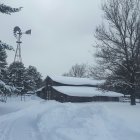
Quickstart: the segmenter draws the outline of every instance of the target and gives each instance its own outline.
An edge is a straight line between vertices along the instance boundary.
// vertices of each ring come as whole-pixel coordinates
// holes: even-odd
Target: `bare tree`
[[[129,92],[131,96],[131,105],[135,105],[136,104],[135,99],[135,90],[138,85],[138,79],[140,72],[140,0],[106,0],[104,4],[102,5],[102,9],[104,13],[104,18],[107,22],[106,23],[101,25],[96,28],[95,36],[97,40],[97,42],[96,46],[98,51],[97,50],[96,57],[98,58],[98,62],[102,68],[103,68],[107,75],[107,78],[113,76],[113,81],[115,84],[124,85],[128,87],[129,88]],[[120,72],[123,71],[122,73]]]
[[[78,77],[82,78],[87,76],[87,66],[84,64],[76,64],[73,66],[72,67],[69,71],[68,73],[64,73],[63,76],[77,77]]]
[[[88,77],[95,79],[102,80],[103,80],[107,77],[106,76],[105,74],[107,73],[105,73],[103,68],[99,65],[95,65],[97,66],[89,66],[88,71]]]

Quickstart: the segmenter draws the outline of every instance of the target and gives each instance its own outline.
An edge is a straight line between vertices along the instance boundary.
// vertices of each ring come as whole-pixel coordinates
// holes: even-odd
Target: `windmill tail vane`
[[[27,34],[31,34],[31,28],[30,30],[28,30],[24,33]]]

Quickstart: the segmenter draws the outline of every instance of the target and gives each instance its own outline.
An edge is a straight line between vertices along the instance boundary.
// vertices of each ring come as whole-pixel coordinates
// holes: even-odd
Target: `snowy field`
[[[91,103],[64,103],[64,104],[53,101],[45,101],[40,99],[36,97],[28,97],[25,102],[20,100],[20,98],[15,97],[11,99],[8,99],[7,103],[0,103],[0,140],[140,140],[140,103],[135,106],[130,106],[129,103],[99,103],[95,102]]]

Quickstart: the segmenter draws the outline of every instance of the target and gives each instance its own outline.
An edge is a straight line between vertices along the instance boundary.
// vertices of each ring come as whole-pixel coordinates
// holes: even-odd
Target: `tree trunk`
[[[130,100],[131,98],[131,105],[136,105],[135,94],[135,92],[131,93]]]
[[[131,105],[136,105],[136,102],[135,97],[136,99],[135,93],[136,89],[135,82],[135,74],[136,73],[132,72],[131,80],[132,86],[130,90],[130,94],[131,96],[130,97],[131,101]]]

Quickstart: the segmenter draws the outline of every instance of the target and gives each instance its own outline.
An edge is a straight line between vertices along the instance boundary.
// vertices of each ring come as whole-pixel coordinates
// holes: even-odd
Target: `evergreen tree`
[[[6,52],[4,48],[0,46],[0,80],[4,79],[3,78],[3,74],[5,70],[7,63],[6,64],[6,59],[7,57]]]
[[[9,66],[8,70],[9,72],[9,81],[11,85],[16,87],[19,88],[24,88],[25,74],[25,68],[23,63],[19,62],[14,62]]]
[[[12,50],[12,47],[4,43],[3,44],[0,40],[0,93],[2,97],[1,100],[2,101],[6,102],[6,98],[7,100],[6,96],[12,94],[12,93],[14,90],[14,88],[10,86],[6,85],[8,84],[8,80],[7,61],[6,62],[7,57],[6,50]]]
[[[32,87],[32,89],[37,89],[41,87],[42,85],[42,78],[41,74],[37,71],[37,68],[33,66],[29,66],[26,71],[26,73],[30,82],[30,87]]]
[[[16,87],[16,88],[21,89],[24,93],[28,91],[32,91],[37,89],[41,87],[42,85],[42,81],[41,77],[42,77],[41,75],[34,66],[30,66],[26,69],[23,64],[24,63],[17,62],[15,62],[11,64],[8,69],[9,75],[9,84]]]
[[[32,75],[29,75],[28,71],[29,72],[27,68],[26,70],[25,76],[25,80],[24,85],[27,91],[34,91],[36,87],[36,84]]]

